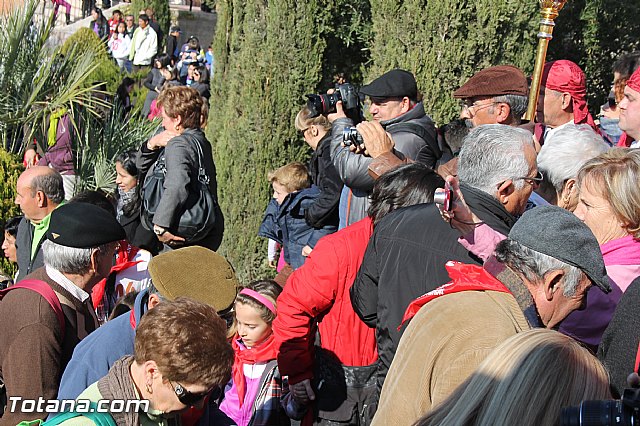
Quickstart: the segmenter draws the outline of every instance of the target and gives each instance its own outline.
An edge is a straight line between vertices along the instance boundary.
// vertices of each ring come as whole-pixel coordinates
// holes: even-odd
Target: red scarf
[[[240,405],[243,405],[246,392],[246,383],[243,371],[244,364],[253,365],[257,363],[267,362],[276,359],[277,355],[275,341],[273,333],[265,340],[257,346],[250,349],[241,347],[238,341],[240,339],[238,333],[232,338],[231,343],[235,353],[234,362],[232,372],[233,381],[237,389]]]
[[[141,262],[142,261],[133,261],[139,250],[139,248],[130,245],[125,239],[120,242],[120,247],[116,254],[115,265],[110,269],[110,274],[116,274],[133,266]],[[99,306],[103,299],[106,288],[107,277],[101,280],[97,285],[93,287],[91,294],[92,302],[95,310]]]
[[[463,291],[494,291],[510,293],[506,286],[480,266],[464,264],[456,261],[449,261],[445,266],[452,281],[437,288],[429,292],[410,303],[406,310],[401,324],[398,328],[398,330],[408,321],[416,315],[420,308],[430,301],[441,296],[455,293]]]

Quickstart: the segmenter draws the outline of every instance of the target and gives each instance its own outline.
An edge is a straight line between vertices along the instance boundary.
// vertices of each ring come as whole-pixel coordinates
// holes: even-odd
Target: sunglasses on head
[[[176,395],[179,401],[183,404],[187,406],[192,406],[197,404],[203,400],[206,396],[210,394],[211,390],[205,392],[199,393],[192,393],[190,392],[180,384],[176,382],[175,386],[170,380],[169,382],[173,388]]]

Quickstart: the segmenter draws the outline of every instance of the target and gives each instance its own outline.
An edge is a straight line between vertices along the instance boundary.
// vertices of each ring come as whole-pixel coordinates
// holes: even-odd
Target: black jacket
[[[626,382],[627,376],[635,370],[635,362],[640,340],[640,318],[637,307],[640,303],[640,277],[634,280],[626,290],[619,302],[611,321],[604,334],[598,349],[598,357],[603,363],[609,372],[612,391],[615,398],[621,397],[624,389],[628,387]]]
[[[338,210],[338,206],[343,185],[330,157],[330,147],[331,133],[328,133],[318,144],[309,162],[309,171],[311,178],[313,184],[318,187],[321,193],[314,203],[305,211],[305,219],[308,225],[313,227],[319,229],[327,225],[332,225],[337,226],[339,221]]]
[[[435,204],[421,204],[392,212],[378,223],[370,240],[361,266],[350,292],[352,303],[355,311],[366,324],[377,329],[376,334],[379,356],[378,384],[381,388],[402,334],[398,329],[405,311],[410,302],[450,280],[444,264],[451,259],[465,263],[480,264],[480,260],[467,251],[458,241],[459,233],[443,221]],[[461,184],[466,202],[480,218],[497,231],[506,234],[516,220],[492,196]]]
[[[34,227],[27,218],[23,218],[19,224],[16,239],[16,243],[17,261],[19,269],[18,275],[16,278],[16,283],[24,278],[29,274],[39,268],[44,266],[42,249],[41,247],[45,238],[44,234],[38,244],[37,250],[33,259],[31,259],[31,250],[34,231]]]
[[[162,248],[162,245],[157,238],[154,232],[145,228],[141,223],[140,214],[139,210],[138,210],[130,216],[127,216],[123,213],[119,220],[119,222],[125,231],[129,243],[134,246],[149,251],[153,256],[157,255]]]

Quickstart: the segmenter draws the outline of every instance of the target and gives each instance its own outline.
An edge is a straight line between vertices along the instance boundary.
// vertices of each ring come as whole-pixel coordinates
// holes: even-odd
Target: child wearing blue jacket
[[[295,270],[301,266],[320,238],[336,231],[337,226],[328,226],[318,229],[309,226],[305,220],[305,212],[315,201],[320,194],[320,190],[310,184],[307,168],[301,162],[294,162],[279,168],[268,175],[268,179],[273,188],[274,195],[266,210],[258,235],[278,242],[283,245],[285,262]]]

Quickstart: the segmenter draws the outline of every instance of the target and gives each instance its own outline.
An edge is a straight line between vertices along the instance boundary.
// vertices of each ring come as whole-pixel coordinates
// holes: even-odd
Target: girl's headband
[[[273,303],[265,297],[259,293],[253,290],[247,288],[243,288],[239,294],[248,296],[256,300],[262,304],[267,308],[275,315],[276,313],[276,309]]]

